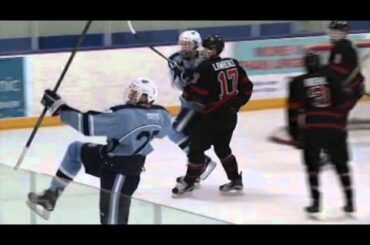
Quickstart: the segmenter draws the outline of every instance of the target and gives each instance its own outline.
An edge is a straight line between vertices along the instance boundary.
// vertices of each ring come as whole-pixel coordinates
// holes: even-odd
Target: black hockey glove
[[[191,81],[192,79],[193,81],[194,75],[194,70],[192,69],[185,69],[181,74],[181,80],[187,83]]]
[[[354,91],[353,93],[356,99],[360,99],[365,93],[365,84],[363,83],[361,84],[360,84],[353,89]]]
[[[168,62],[168,65],[171,70],[175,72],[175,74],[181,74],[182,70],[183,71],[178,64],[174,61],[170,62]]]
[[[57,116],[60,114],[60,110],[61,110],[64,105],[65,107],[65,102],[63,101],[59,95],[48,89],[49,90],[45,90],[44,94],[41,101],[41,104],[47,107],[52,116]]]

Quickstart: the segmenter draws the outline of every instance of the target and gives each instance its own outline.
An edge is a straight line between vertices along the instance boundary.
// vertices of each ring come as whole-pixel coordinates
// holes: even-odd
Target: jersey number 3
[[[234,95],[238,93],[238,88],[237,90],[239,76],[237,68],[233,68],[225,71],[220,71],[218,74],[218,80],[220,83],[221,92],[220,96],[220,100],[223,100],[225,97]]]

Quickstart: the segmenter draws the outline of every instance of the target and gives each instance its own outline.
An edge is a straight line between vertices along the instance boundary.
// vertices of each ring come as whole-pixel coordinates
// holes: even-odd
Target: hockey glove
[[[192,79],[193,81],[194,75],[194,70],[190,69],[186,69],[181,73],[181,77],[180,77],[182,81],[186,82],[184,83],[189,83]]]
[[[65,104],[65,103],[58,94],[48,89],[49,90],[45,90],[44,94],[41,101],[41,104],[47,107],[52,116],[58,116],[60,113],[60,111]]]
[[[365,93],[365,87],[364,83],[362,83],[360,84],[353,89],[355,91],[353,92],[356,99],[360,99]]]
[[[171,70],[174,71],[175,74],[181,74],[182,70],[183,71],[178,64],[174,61],[170,62],[168,62],[168,65]]]

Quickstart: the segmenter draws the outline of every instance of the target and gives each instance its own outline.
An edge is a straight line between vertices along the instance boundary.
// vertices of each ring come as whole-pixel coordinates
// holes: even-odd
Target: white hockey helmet
[[[137,103],[139,102],[142,95],[145,94],[147,97],[147,103],[153,103],[156,99],[158,96],[158,87],[156,83],[152,80],[147,78],[141,77],[139,77],[131,82],[127,89],[125,98],[126,97],[130,102]]]
[[[201,47],[202,45],[202,40],[201,36],[198,31],[192,30],[188,30],[183,32],[179,35],[178,42],[179,44],[183,43],[190,42],[194,44],[193,49],[195,50]]]

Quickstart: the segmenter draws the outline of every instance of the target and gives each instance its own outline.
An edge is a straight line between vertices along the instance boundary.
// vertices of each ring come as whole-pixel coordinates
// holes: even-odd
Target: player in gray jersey
[[[181,32],[178,42],[181,47],[180,51],[175,53],[168,58],[178,65],[178,67],[169,61],[169,65],[171,76],[171,81],[173,86],[182,92],[184,87],[192,80],[192,77],[186,75],[188,70],[195,70],[204,59],[198,50],[201,46],[202,40],[200,35],[197,31],[191,30]],[[192,101],[188,99],[185,93],[182,93],[179,98],[181,103],[181,109],[174,121],[168,136],[169,136],[170,140],[177,144],[186,154],[188,154],[190,141],[189,140],[189,135],[196,125],[199,119],[199,113],[203,110],[204,106],[198,102]],[[210,157],[206,156],[204,165],[202,171],[202,175],[196,180],[196,184],[199,184],[200,180],[206,179],[216,166],[216,164]],[[184,176],[176,178],[178,182],[182,180]]]
[[[152,138],[162,138],[166,136],[171,126],[171,116],[163,107],[153,104],[158,94],[157,86],[154,81],[144,78],[139,78],[131,82],[125,93],[126,104],[112,107],[108,111],[102,112],[90,111],[83,113],[69,106],[54,92],[46,90],[41,103],[46,106],[53,116],[61,115],[61,121],[87,136],[107,136],[107,143],[103,145],[91,143],[75,142],[70,144],[60,165],[49,187],[42,194],[29,193],[27,205],[45,219],[49,218],[50,212],[54,210],[57,200],[66,187],[80,171],[83,165],[86,173],[100,178],[101,183],[100,202],[100,218],[101,224],[128,224],[130,205],[130,198],[137,188],[140,180],[140,175],[144,166],[146,156],[154,150],[150,144]]]

